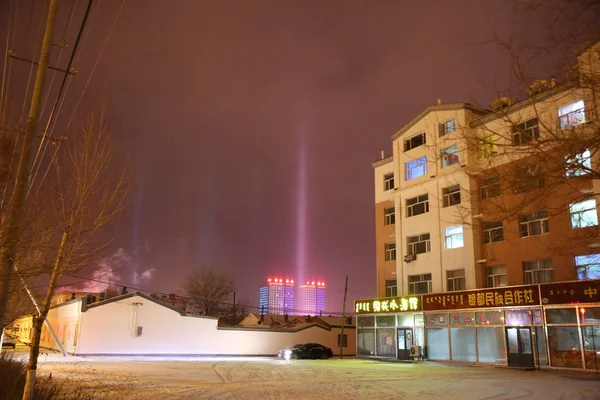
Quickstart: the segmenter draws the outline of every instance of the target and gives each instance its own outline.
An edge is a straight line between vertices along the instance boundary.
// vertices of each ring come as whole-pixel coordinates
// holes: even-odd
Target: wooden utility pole
[[[233,295],[233,314],[232,325],[235,325],[236,317],[236,293],[234,290]]]
[[[343,305],[342,314],[341,336],[340,337],[340,359],[344,358],[343,357],[344,338],[345,316],[345,307],[347,294],[348,284],[348,275],[346,275],[345,286]]]
[[[49,66],[49,61],[59,0],[50,0],[44,35],[41,47],[40,54],[30,106],[26,130],[23,141],[14,187],[12,192],[6,217],[2,222],[3,241],[0,251],[0,267],[4,275],[4,283],[0,293],[0,329],[3,329],[6,323],[6,314],[11,286],[15,271],[14,266],[21,233],[22,218],[25,205],[32,165],[33,148],[34,140],[37,136],[37,128],[40,115],[40,111],[47,70]]]

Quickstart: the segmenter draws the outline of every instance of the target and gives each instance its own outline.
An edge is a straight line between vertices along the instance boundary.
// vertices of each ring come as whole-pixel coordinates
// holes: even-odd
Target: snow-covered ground
[[[284,361],[266,358],[212,358],[84,357],[63,357],[52,355],[41,357],[40,373],[46,374],[52,373],[53,378],[71,378],[95,388],[106,398],[133,399],[286,399],[382,399],[420,399],[467,399],[478,400],[537,399],[541,400],[568,399],[600,400],[600,377],[585,372],[521,371],[501,368],[425,363],[407,364],[348,359]]]

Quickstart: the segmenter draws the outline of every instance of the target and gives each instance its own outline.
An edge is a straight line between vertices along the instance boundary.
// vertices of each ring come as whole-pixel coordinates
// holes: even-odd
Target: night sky
[[[239,296],[257,305],[259,288],[268,276],[323,279],[328,283],[327,311],[341,311],[345,275],[349,275],[348,309],[354,299],[375,296],[374,196],[372,163],[383,150],[391,154],[391,135],[427,106],[437,103],[470,102],[486,107],[498,95],[516,87],[508,55],[492,41],[494,31],[503,39],[511,39],[517,50],[528,44],[547,43],[546,9],[529,10],[510,1],[458,1],[308,0],[202,1],[126,0],[96,0],[76,64],[79,73],[72,79],[55,132],[63,130],[80,99],[79,112],[105,107],[109,124],[117,131],[123,159],[130,153],[135,168],[131,210],[121,219],[115,254],[98,268],[112,268],[119,283],[169,292],[175,291],[190,271],[204,265],[225,269],[236,277]],[[9,45],[21,56],[33,58],[44,2],[37,0],[31,13],[31,1],[1,0],[0,5],[0,41],[4,55],[11,2],[19,5],[16,40]],[[9,97],[19,105],[27,83],[30,65],[12,60]],[[553,71],[556,54],[525,58],[528,73],[542,77]],[[87,2],[78,1],[66,33],[68,42],[74,41]],[[72,1],[60,1],[55,41],[63,37]],[[69,52],[53,48],[53,65],[65,66]],[[55,95],[59,81],[58,75],[50,91]],[[563,1],[545,2],[547,10]],[[118,14],[113,32],[107,36]]]

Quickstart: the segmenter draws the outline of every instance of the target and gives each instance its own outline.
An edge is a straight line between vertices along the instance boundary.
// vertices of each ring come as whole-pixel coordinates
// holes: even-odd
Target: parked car
[[[15,349],[18,341],[18,337],[14,335],[5,332],[2,343],[2,347],[9,347]]]
[[[333,353],[331,349],[322,345],[314,343],[306,343],[304,344],[298,344],[288,349],[281,350],[278,354],[279,358],[286,359],[286,360],[293,359],[327,359],[332,357]]]

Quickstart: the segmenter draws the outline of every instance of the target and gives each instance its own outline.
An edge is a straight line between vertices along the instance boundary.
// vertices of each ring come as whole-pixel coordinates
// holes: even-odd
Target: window
[[[463,268],[458,270],[454,270],[446,271],[447,285],[447,291],[458,291],[466,289],[465,270]]]
[[[513,125],[512,130],[512,142],[514,146],[526,144],[534,140],[539,139],[540,135],[538,119],[536,117],[516,125]]]
[[[429,212],[428,193],[412,198],[406,200],[407,217],[411,217]]]
[[[552,263],[551,259],[547,259],[543,260],[539,260],[529,261],[523,262],[523,267],[525,282],[527,284],[537,284],[553,282],[553,270]]]
[[[479,183],[480,189],[480,196],[481,200],[483,200],[494,197],[499,196],[501,192],[500,179],[498,175],[494,175],[486,178],[481,179]]]
[[[394,189],[394,173],[384,174],[384,190],[386,191]]]
[[[386,287],[386,297],[394,297],[398,296],[397,285],[397,280],[395,279],[393,280],[387,280],[385,281]]]
[[[580,100],[559,108],[558,109],[558,114],[560,125],[560,129],[563,130],[585,123],[585,111],[584,104],[583,100]]]
[[[458,153],[458,145],[456,144],[442,150],[441,152],[442,164],[442,168],[444,168],[458,163],[459,162]]]
[[[487,268],[487,286],[491,288],[492,287],[499,287],[506,286],[508,282],[507,281],[507,274],[505,265],[498,265],[500,266],[495,266]]]
[[[486,136],[479,140],[478,148],[479,152],[479,157],[484,158],[488,157],[492,155],[498,154],[498,143],[500,136],[494,133]]]
[[[545,183],[544,179],[541,173],[541,169],[538,164],[530,164],[526,165],[518,166],[514,171],[513,193],[520,193],[531,190],[535,188],[543,187]]]
[[[430,293],[432,290],[432,274],[428,273],[429,274],[409,275],[408,278],[408,285],[409,295],[424,294]]]
[[[396,259],[396,243],[394,242],[388,242],[390,243],[385,243],[385,260],[386,262],[395,261]]]
[[[549,232],[549,225],[547,211],[541,209],[540,211],[524,214],[519,215],[520,235],[522,237],[526,237],[539,235],[544,234]]]
[[[427,160],[426,156],[417,159],[406,163],[405,162],[406,179],[407,181],[413,179],[426,175],[428,171],[427,164]]]
[[[582,153],[577,154],[570,156],[565,156],[566,177],[569,178],[569,177],[582,176],[588,174],[591,170],[591,154],[589,149],[587,149]]]
[[[577,278],[578,280],[595,279],[600,279],[600,254],[591,254],[589,255],[575,256],[575,262]]]
[[[341,347],[347,347],[347,334],[343,334],[343,336],[340,334],[338,334],[338,348]]]
[[[415,148],[425,144],[426,142],[426,134],[423,132],[409,138],[404,141],[404,151],[407,151]]]
[[[463,225],[450,226],[452,227],[445,228],[445,249],[451,249],[464,247],[463,230]]]
[[[589,199],[577,203],[573,203],[569,205],[569,210],[571,217],[571,224],[573,229],[599,225],[598,224],[598,216],[596,208],[596,203],[595,199]]]
[[[439,136],[441,137],[448,134],[453,132],[456,131],[456,121],[457,120],[453,119],[439,125]]]
[[[488,243],[499,242],[504,240],[503,233],[503,225],[502,221],[490,221],[483,223],[483,239],[484,243]]]
[[[430,237],[430,233],[425,233],[419,235],[411,236],[407,237],[407,255],[413,255],[425,253],[431,251]]]
[[[447,207],[457,205],[461,203],[460,185],[454,185],[450,187],[443,188],[443,207]]]
[[[395,224],[395,209],[394,207],[384,208],[384,225],[391,225]]]

